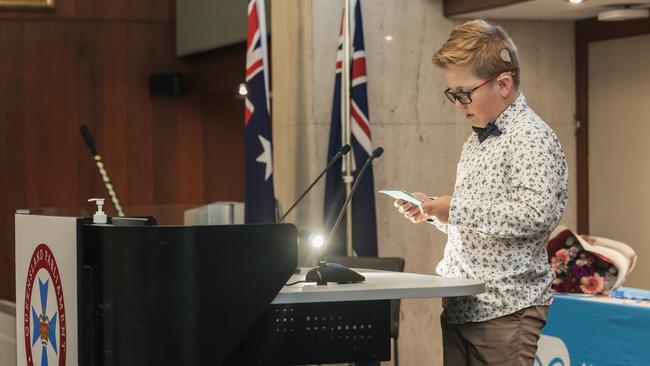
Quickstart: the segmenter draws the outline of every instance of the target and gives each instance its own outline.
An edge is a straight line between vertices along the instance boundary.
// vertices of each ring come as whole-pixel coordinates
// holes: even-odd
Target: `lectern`
[[[320,286],[310,282],[285,287],[286,282],[304,281],[308,268],[294,274],[297,263],[297,229],[291,224],[213,226],[143,226],[148,220],[122,220],[119,225],[95,225],[82,218],[16,214],[16,279],[17,355],[19,365],[159,365],[269,365],[320,364],[390,359],[390,299],[473,295],[485,291],[484,283],[476,280],[447,278],[427,275],[358,269],[366,279],[363,283]]]

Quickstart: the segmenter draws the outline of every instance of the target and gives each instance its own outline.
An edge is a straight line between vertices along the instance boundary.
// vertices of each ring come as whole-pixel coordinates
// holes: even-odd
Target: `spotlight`
[[[321,234],[315,233],[311,235],[310,236],[309,240],[313,247],[319,248],[323,246],[325,240],[323,236]]]

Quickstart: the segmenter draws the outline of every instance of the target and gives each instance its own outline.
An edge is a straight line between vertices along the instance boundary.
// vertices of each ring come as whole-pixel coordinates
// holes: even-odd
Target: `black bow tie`
[[[487,137],[491,135],[498,136],[502,134],[502,133],[497,126],[493,123],[488,123],[486,127],[484,128],[483,128],[472,126],[472,128],[477,135],[478,135],[479,143],[482,143]]]

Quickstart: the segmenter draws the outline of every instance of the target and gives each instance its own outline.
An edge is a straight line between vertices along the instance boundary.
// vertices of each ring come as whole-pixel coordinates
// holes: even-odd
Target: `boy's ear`
[[[512,75],[509,73],[504,73],[497,78],[497,82],[499,87],[500,93],[503,97],[505,97],[509,95],[513,87],[514,88]]]

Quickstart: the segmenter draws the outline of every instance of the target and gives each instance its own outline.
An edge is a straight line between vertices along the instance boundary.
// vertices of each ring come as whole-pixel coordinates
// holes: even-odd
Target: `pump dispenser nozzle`
[[[89,201],[87,202],[95,202],[97,205],[97,211],[93,216],[93,223],[96,224],[106,224],[107,222],[107,217],[106,213],[102,210],[104,203],[104,198],[92,198],[87,200]]]

